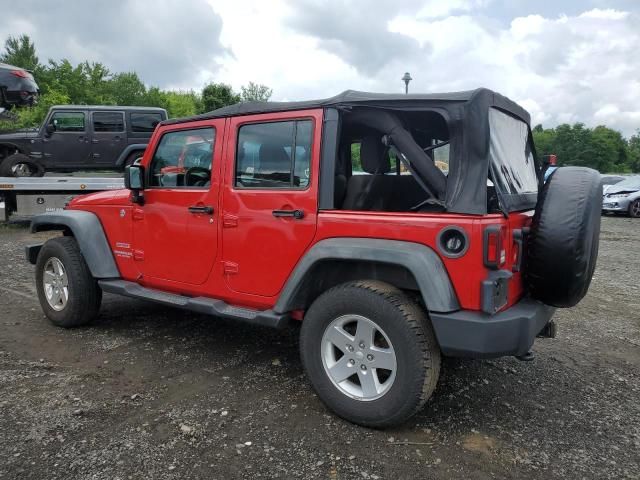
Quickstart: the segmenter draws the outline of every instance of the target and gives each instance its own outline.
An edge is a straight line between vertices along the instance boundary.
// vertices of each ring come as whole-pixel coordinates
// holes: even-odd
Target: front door
[[[126,145],[126,140],[124,116],[124,112],[112,111],[96,111],[92,113],[92,137],[91,141],[92,149],[92,158],[95,165],[98,166],[113,167]]]
[[[224,120],[201,121],[183,129],[162,127],[157,133],[156,149],[151,156],[146,156],[144,162],[147,173],[147,183],[144,193],[144,205],[133,208],[134,238],[134,256],[145,285],[167,287],[169,281],[179,290],[181,285],[200,285],[206,281],[214,264],[218,251],[217,229],[219,216],[218,199],[224,130]]]
[[[54,130],[49,136],[45,136],[43,140],[44,164],[45,168],[50,169],[58,168],[63,169],[82,167],[92,163],[90,159],[91,147],[88,131],[87,111],[59,111],[53,113],[49,120],[48,124],[52,126]]]
[[[288,114],[270,114],[247,116],[231,119],[229,125],[229,147],[226,154],[227,158],[223,199],[223,267],[227,286],[234,291],[269,297],[277,295],[297,263],[312,241],[316,228],[319,151],[322,110],[296,112],[295,118]]]

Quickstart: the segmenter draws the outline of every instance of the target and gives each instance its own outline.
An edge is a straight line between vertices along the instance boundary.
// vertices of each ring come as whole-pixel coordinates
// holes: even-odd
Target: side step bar
[[[261,311],[232,306],[221,300],[204,297],[190,297],[161,291],[144,287],[134,282],[122,280],[97,280],[103,291],[126,296],[155,302],[191,311],[254,324],[280,329],[284,328],[290,320],[289,314],[278,314],[270,310]]]

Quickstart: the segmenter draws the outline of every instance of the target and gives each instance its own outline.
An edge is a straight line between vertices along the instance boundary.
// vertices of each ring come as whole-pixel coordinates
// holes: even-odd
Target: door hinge
[[[143,261],[144,259],[144,252],[143,250],[135,249],[133,252],[133,257],[135,261]]]
[[[132,219],[135,221],[143,220],[144,218],[144,210],[139,208],[134,208],[133,211],[132,215]]]
[[[237,263],[225,261],[223,263],[223,270],[224,274],[236,274],[240,271]]]
[[[225,214],[224,216],[223,214],[223,227],[226,228],[233,228],[238,226],[238,217],[234,215],[229,214]]]

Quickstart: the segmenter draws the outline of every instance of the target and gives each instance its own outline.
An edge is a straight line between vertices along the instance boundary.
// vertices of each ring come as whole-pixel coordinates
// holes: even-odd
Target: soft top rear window
[[[489,108],[490,142],[490,149],[489,153],[491,177],[498,192],[504,194],[518,194],[537,193],[538,187],[537,173],[529,136],[529,130],[526,123],[495,108]]]

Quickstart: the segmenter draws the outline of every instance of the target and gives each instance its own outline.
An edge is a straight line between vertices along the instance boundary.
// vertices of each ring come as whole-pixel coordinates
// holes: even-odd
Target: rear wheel
[[[142,151],[136,151],[128,155],[124,163],[124,168],[125,168],[134,164],[137,159],[142,157],[144,152]]]
[[[637,199],[630,204],[629,209],[629,215],[633,218],[640,218],[640,199]]]
[[[42,177],[45,171],[41,164],[24,154],[16,153],[5,158],[0,165],[0,176],[11,177]]]
[[[440,364],[440,353],[433,330],[423,309],[401,291],[390,285],[375,281],[360,281],[343,284],[324,293],[312,304],[303,321],[300,344],[302,361],[315,390],[322,401],[339,416],[357,424],[373,427],[386,427],[400,424],[416,413],[434,391],[439,376]]]
[[[51,322],[58,326],[66,328],[80,326],[88,323],[96,317],[100,307],[102,292],[96,281],[92,276],[75,239],[71,237],[58,237],[47,241],[39,253],[36,264],[36,284],[39,301],[44,312]]]

